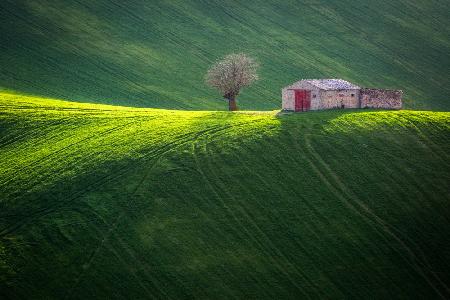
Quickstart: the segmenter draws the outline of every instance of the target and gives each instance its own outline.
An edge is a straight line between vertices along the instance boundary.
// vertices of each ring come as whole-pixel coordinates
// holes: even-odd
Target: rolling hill
[[[210,298],[251,298],[255,299],[304,298],[436,299],[449,297],[450,267],[450,212],[448,186],[450,179],[450,113],[417,111],[331,111],[302,114],[280,114],[275,111],[234,113],[207,111],[182,111],[85,104],[5,93],[0,93],[0,291],[2,299],[74,299]]]
[[[0,5],[0,29],[2,40],[0,44],[0,88],[76,101],[93,102],[140,107],[191,109],[225,109],[226,105],[217,93],[203,85],[203,75],[212,62],[230,52],[245,52],[257,58],[262,65],[260,82],[242,93],[240,101],[243,109],[271,110],[280,108],[280,88],[300,78],[343,78],[368,87],[398,88],[405,90],[406,108],[417,109],[450,110],[450,84],[448,71],[450,67],[450,13],[448,0],[398,0],[394,1],[306,0],[202,1],[184,0],[132,1],[104,0],[51,1],[47,0],[1,0]]]

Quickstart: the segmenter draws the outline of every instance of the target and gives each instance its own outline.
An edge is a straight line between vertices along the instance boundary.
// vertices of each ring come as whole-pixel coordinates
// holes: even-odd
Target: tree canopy
[[[258,76],[257,71],[260,65],[252,58],[243,53],[233,53],[226,56],[222,59],[216,62],[208,71],[205,77],[205,81],[208,85],[217,89],[222,93],[224,98],[228,99],[229,103],[229,110],[237,110],[236,98],[239,94],[242,88],[251,85],[254,81],[258,80]]]

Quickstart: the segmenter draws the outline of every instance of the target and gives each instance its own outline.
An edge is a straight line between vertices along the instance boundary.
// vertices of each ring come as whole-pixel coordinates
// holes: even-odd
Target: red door
[[[305,97],[303,101],[303,111],[308,111],[310,110],[311,102],[311,91],[305,91]]]
[[[301,111],[303,111],[303,101],[305,97],[304,92],[304,90],[295,90],[295,110],[296,112]]]
[[[301,111],[307,111],[310,109],[311,99],[311,92],[306,90],[295,90],[295,110],[296,112]]]

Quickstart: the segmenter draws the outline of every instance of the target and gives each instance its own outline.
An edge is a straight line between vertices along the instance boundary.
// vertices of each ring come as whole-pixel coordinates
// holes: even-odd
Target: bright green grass
[[[286,0],[223,1],[219,0],[152,0],[142,1],[96,0],[60,1],[40,0],[1,0],[0,5],[0,87],[36,94],[87,102],[99,102],[131,106],[192,109],[226,109],[226,102],[215,92],[203,85],[203,76],[214,60],[234,51],[243,51],[257,58],[261,63],[261,81],[243,92],[239,101],[243,109],[280,109],[280,88],[302,78],[344,78],[362,86],[404,89],[406,108],[450,110],[450,83],[449,79],[450,59],[450,13],[448,0],[310,0],[306,1]]]
[[[415,298],[428,299],[449,297],[450,267],[450,212],[448,186],[450,179],[450,113],[402,111],[331,111],[300,114],[196,112],[143,109],[74,103],[0,93],[0,291],[2,299],[173,298],[243,298],[356,298]]]

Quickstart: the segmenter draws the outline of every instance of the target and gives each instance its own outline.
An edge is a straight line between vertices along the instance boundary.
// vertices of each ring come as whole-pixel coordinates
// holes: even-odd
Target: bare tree
[[[234,54],[234,53],[226,56],[221,60],[215,63],[208,71],[205,77],[205,80],[208,85],[217,89],[222,93],[224,98],[228,99],[230,112],[238,110],[236,99],[242,88],[248,86],[258,79],[257,68],[258,70],[259,64],[254,59],[242,53]]]

